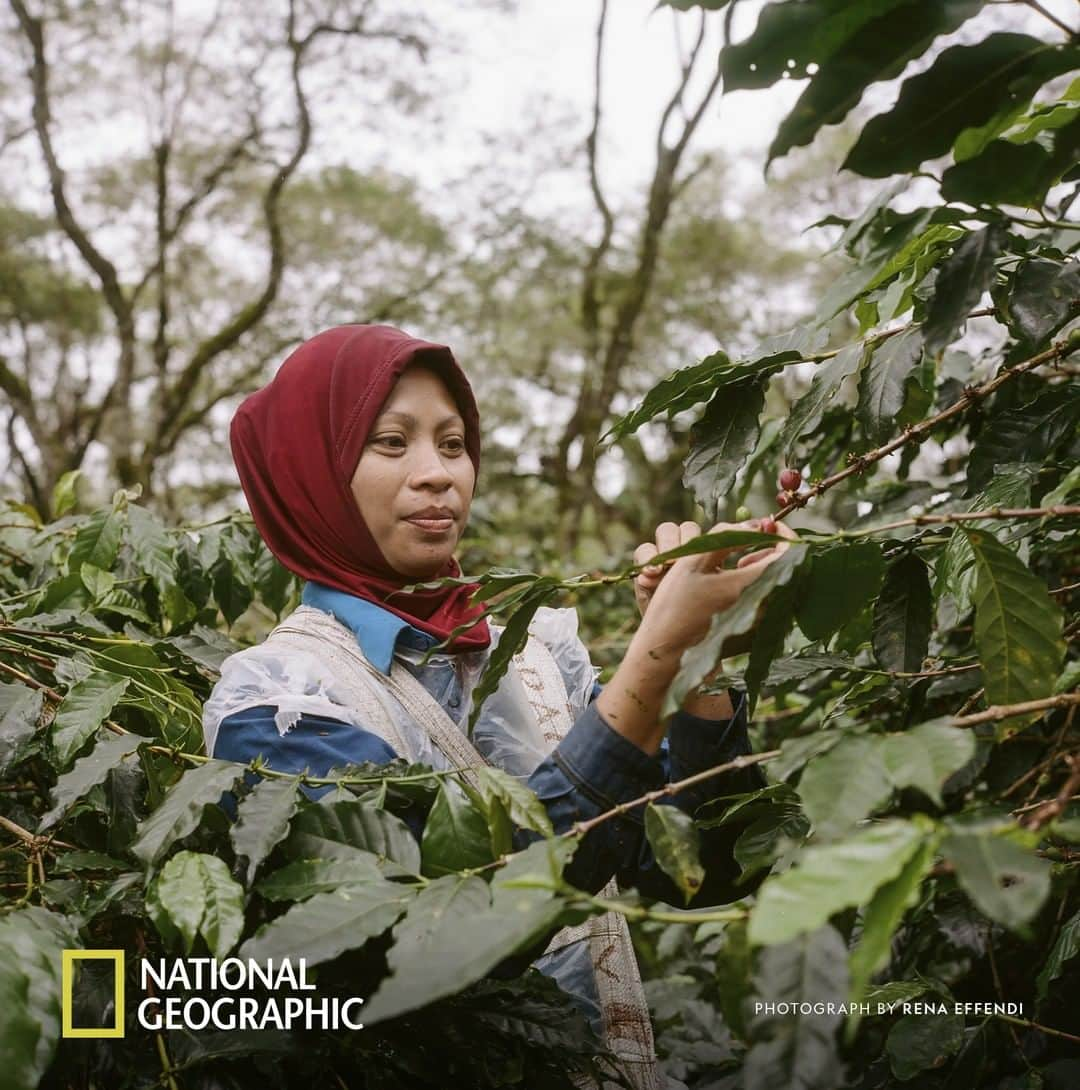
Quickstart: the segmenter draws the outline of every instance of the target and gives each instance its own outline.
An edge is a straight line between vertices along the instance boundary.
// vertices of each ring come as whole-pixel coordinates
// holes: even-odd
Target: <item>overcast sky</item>
[[[436,27],[446,28],[448,41],[417,76],[440,88],[445,121],[435,132],[422,121],[415,130],[389,134],[375,149],[370,129],[364,132],[364,148],[347,149],[348,154],[379,161],[425,180],[432,189],[471,170],[482,153],[484,135],[505,134],[508,141],[528,130],[530,120],[542,115],[564,121],[563,136],[583,141],[591,118],[595,37],[600,0],[519,0],[511,14],[497,14],[479,4],[457,0],[425,0],[424,9]],[[600,150],[601,178],[616,200],[640,190],[652,171],[656,122],[678,76],[677,25],[685,51],[698,25],[699,12],[677,13],[650,0],[609,0],[602,99],[604,114]],[[722,148],[737,164],[737,178],[750,187],[760,179],[770,138],[805,84],[795,81],[765,89],[717,95],[695,137],[694,148]],[[1042,17],[1017,5],[984,8],[966,32],[981,36],[992,22],[1044,36],[1055,33]],[[591,199],[579,162],[572,173],[550,180],[541,197],[552,207],[591,207]],[[741,40],[753,30],[764,0],[742,0],[735,9],[733,39]],[[889,106],[901,82],[871,87],[866,99],[877,110]],[[1076,21],[1080,12],[1078,0],[1044,0],[1044,7],[1066,20]],[[719,49],[722,17],[709,14],[711,57]],[[509,153],[496,142],[492,155],[506,154],[509,169]]]

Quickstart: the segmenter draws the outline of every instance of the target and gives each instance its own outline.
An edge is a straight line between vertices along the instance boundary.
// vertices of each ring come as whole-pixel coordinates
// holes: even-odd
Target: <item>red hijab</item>
[[[448,347],[419,340],[387,325],[347,325],[324,331],[299,346],[284,362],[270,384],[243,400],[229,429],[232,454],[256,527],[272,552],[284,566],[298,576],[371,601],[439,639],[445,639],[453,629],[481,615],[483,608],[467,603],[474,586],[451,586],[402,594],[399,588],[410,583],[388,565],[359,512],[350,484],[371,427],[399,376],[413,362],[423,362],[443,378],[464,420],[466,451],[478,472],[480,448],[478,411],[470,386]],[[456,639],[453,651],[487,647],[491,637],[484,621]],[[457,562],[452,558],[438,577],[461,575]]]

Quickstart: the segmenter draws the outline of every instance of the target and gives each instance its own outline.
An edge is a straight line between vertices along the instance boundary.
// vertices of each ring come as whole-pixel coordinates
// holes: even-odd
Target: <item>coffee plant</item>
[[[786,0],[763,7],[755,31],[720,55],[726,90],[766,87],[785,77],[807,81],[768,152],[775,160],[846,117],[870,86],[921,59],[892,106],[862,125],[843,167],[883,184],[858,218],[827,217],[849,262],[808,321],[737,357],[720,350],[664,379],[607,433],[610,444],[655,419],[701,407],[683,480],[709,517],[757,479],[778,490],[778,519],[826,508],[835,530],[807,530],[685,657],[668,701],[672,709],[725,658],[725,679],[749,692],[754,754],[768,785],[747,795],[717,799],[683,823],[646,798],[646,827],[659,861],[687,897],[678,907],[588,895],[561,877],[584,826],[554,837],[542,805],[512,777],[485,769],[474,784],[404,763],[345,768],[320,781],[206,758],[199,711],[244,615],[284,616],[298,592],[242,516],[198,527],[167,527],[123,489],[101,510],[76,514],[74,476],[57,485],[54,522],[12,499],[0,515],[0,1067],[7,1087],[290,1087],[300,1080],[351,1087],[567,1087],[606,1068],[602,1047],[555,986],[524,966],[552,928],[610,910],[634,921],[670,1085],[704,1088],[1065,1088],[1080,1085],[1079,973],[1080,752],[1077,635],[1080,393],[1074,356],[1080,345],[1080,226],[1068,217],[1080,191],[1080,48],[1076,31],[1039,4],[994,4],[998,16],[1023,15],[1016,29],[970,34],[980,0]],[[141,1030],[129,1019],[123,1039],[60,1039],[61,950],[73,946],[161,955],[308,959],[323,995],[365,995],[363,1033]],[[496,569],[480,577],[480,597],[508,626],[473,703],[491,693],[540,604],[607,594],[634,575],[633,568],[573,577]],[[733,824],[745,895],[729,906],[698,905],[697,826]],[[113,985],[90,965],[79,974],[72,1001],[80,1025],[110,1024]],[[669,553],[773,543],[772,533],[722,529]],[[766,394],[793,373],[809,384],[781,418]],[[726,0],[668,0],[671,7],[728,20]],[[528,850],[509,855],[513,825],[537,835]],[[317,803],[303,789],[333,785]],[[936,40],[964,27],[959,45]]]

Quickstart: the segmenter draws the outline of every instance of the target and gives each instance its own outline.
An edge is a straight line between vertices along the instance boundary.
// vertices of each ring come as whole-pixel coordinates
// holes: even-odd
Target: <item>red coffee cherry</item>
[[[785,467],[780,473],[778,482],[781,489],[791,492],[797,492],[802,482],[802,477],[800,472],[796,469],[789,467]]]
[[[778,507],[785,507],[791,504],[793,500],[791,493],[786,491],[777,492],[775,499]]]
[[[775,520],[766,516],[761,522],[761,531],[765,533],[774,534],[777,532],[777,525]]]

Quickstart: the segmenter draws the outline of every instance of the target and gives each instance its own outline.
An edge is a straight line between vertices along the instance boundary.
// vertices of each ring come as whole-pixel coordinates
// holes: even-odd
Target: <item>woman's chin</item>
[[[405,580],[416,583],[432,581],[440,578],[445,571],[453,555],[449,553],[436,557],[403,557],[392,563],[395,571]]]

